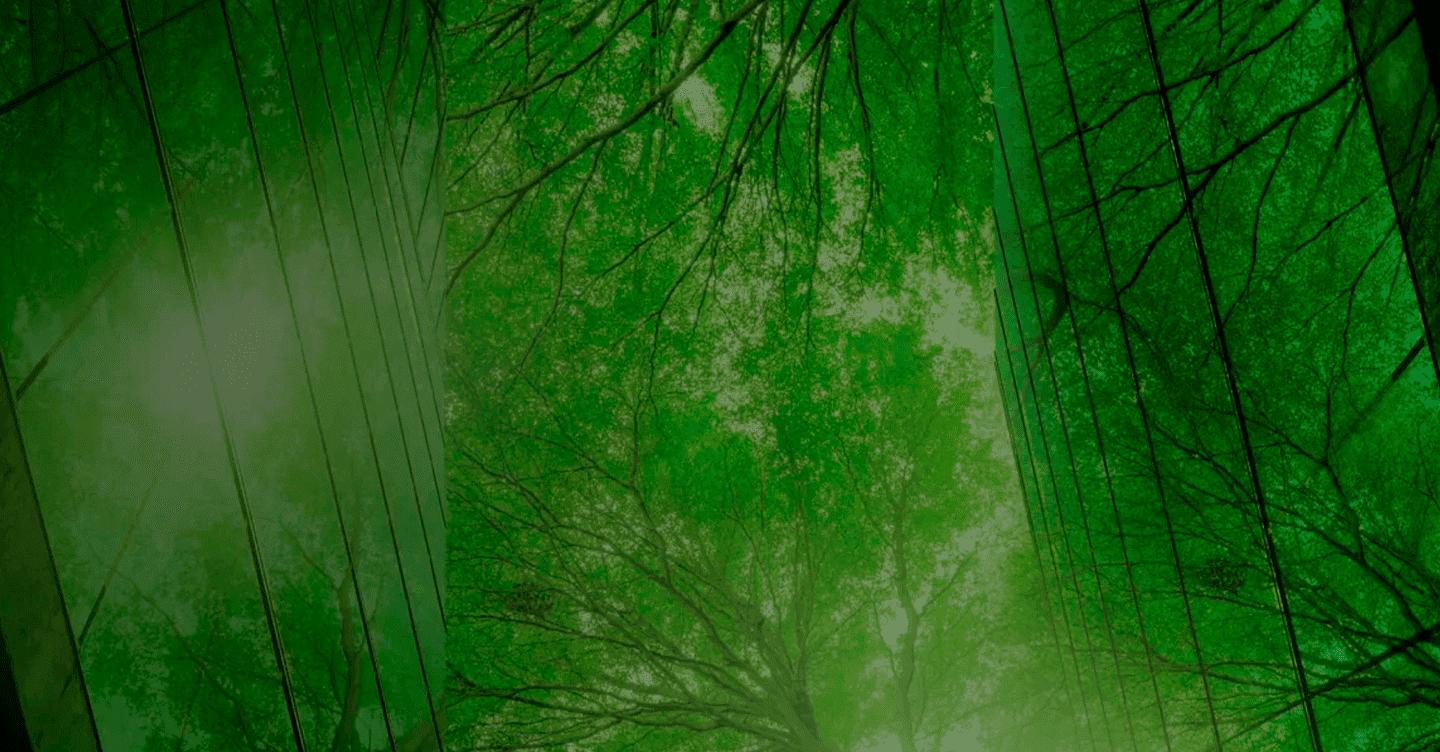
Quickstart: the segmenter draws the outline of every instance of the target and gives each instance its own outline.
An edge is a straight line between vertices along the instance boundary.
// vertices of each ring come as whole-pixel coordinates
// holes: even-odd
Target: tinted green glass
[[[1071,631],[1062,647],[1088,668],[1090,653],[1120,657],[1075,680],[1109,705],[1087,708],[1102,748],[1367,749],[1420,749],[1434,744],[1440,700],[1431,687],[1437,620],[1433,461],[1440,432],[1434,339],[1435,100],[1418,34],[1405,2],[1070,3],[1003,1],[997,9],[997,211],[1000,219],[1002,351],[1023,459],[1035,470],[1027,493],[1046,565]],[[1131,741],[1116,733],[1127,724],[1144,730]]]
[[[54,34],[3,33],[0,68],[18,73],[0,105],[0,231],[7,248],[0,275],[0,338],[28,461],[101,746],[105,749],[435,749],[443,724],[445,527],[439,405],[440,213],[438,8],[419,3],[208,1],[33,5],[25,26],[58,28]],[[39,749],[76,748],[33,736]]]

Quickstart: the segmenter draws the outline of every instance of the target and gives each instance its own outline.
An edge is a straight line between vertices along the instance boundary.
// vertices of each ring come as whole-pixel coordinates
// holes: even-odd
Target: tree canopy
[[[1006,632],[1039,602],[1013,584],[1029,572],[990,357],[991,149],[988,3],[630,2],[602,1],[562,7],[536,3],[450,5],[448,366],[447,441],[452,492],[449,723],[454,744],[494,750],[566,748],[848,750],[893,744],[906,751],[952,749],[970,735],[1005,736],[992,695],[994,675],[1018,665],[1037,635]]]

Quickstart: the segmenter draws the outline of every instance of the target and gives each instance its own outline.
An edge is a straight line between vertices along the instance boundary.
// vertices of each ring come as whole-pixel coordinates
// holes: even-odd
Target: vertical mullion
[[[1002,408],[1016,463],[1017,479],[1020,485],[1021,497],[1025,507],[1027,526],[1031,539],[1037,567],[1037,577],[1045,604],[1045,611],[1057,652],[1057,658],[1064,662],[1064,648],[1061,642],[1054,614],[1054,606],[1050,595],[1043,561],[1040,552],[1039,538],[1034,523],[1023,470],[1021,470],[1020,451],[1016,438],[1016,427],[1010,419],[1009,408],[1004,402],[1005,388],[999,365],[999,357],[997,352],[994,356],[994,361],[997,383],[1001,388]],[[1060,673],[1063,680],[1067,703],[1073,703],[1069,683],[1069,674],[1062,669]],[[1074,725],[1077,739],[1081,736],[1078,718],[1071,712],[1070,717]],[[997,316],[1001,313],[997,296],[996,303]]]
[[[384,475],[373,424],[365,402],[363,381],[360,374],[352,340],[350,340],[352,367],[355,375],[381,498],[385,511],[403,597],[416,651],[416,656],[425,690],[427,704],[437,743],[443,738],[428,678],[407,577],[396,532],[393,509],[384,481]],[[324,98],[330,116],[332,136],[336,146],[352,220],[357,234],[357,246],[361,255],[361,264],[376,320],[377,332],[381,345],[382,361],[391,383],[392,398],[397,401],[396,409],[399,420],[398,397],[394,388],[373,288],[364,251],[364,234],[355,200],[355,193],[343,153],[343,142],[339,130],[340,120],[336,113],[327,78],[324,71],[324,59],[319,40],[319,27],[314,9],[309,0],[305,0],[306,13],[311,27]],[[341,72],[347,88],[351,93],[351,110],[356,119],[357,138],[360,126],[343,54],[343,46],[337,29],[337,47],[340,51]],[[336,275],[336,295],[343,294]],[[390,722],[388,716],[386,722],[394,744],[393,729],[389,729]],[[410,465],[409,453],[406,448],[406,464]],[[338,22],[332,6],[331,19]],[[332,275],[336,274],[332,255]],[[403,422],[400,429],[403,442]],[[413,469],[411,473],[413,487]]]
[[[349,348],[359,403],[368,431],[370,425],[347,313],[335,263],[333,246],[325,214],[323,198],[316,178],[315,163],[294,78],[294,69],[288,54],[278,1],[271,0],[277,33],[302,146],[306,160],[307,172],[316,203],[317,218],[326,250],[340,313],[341,322]],[[379,665],[354,555],[353,545],[336,484],[331,478],[334,505],[344,544],[350,578],[375,681],[378,700],[391,749],[395,750],[395,738],[383,687]],[[318,429],[321,423],[312,388],[311,393]],[[317,46],[317,62],[323,83],[323,59],[319,58]],[[312,35],[318,34],[318,30],[312,25]],[[321,429],[322,448],[325,436]],[[381,494],[385,493],[382,479]]]
[[[279,629],[278,620],[237,450],[214,370],[198,288],[186,235],[176,201],[174,186],[143,59],[130,0],[121,0],[122,10],[165,195],[194,318],[210,384],[233,483],[245,525],[252,566],[258,582],[260,599],[273,654],[280,674],[281,686],[293,735],[299,752],[306,750],[291,672]]]
[[[1270,518],[1249,433],[1249,429],[1227,340],[1224,323],[1198,224],[1194,215],[1194,195],[1190,187],[1168,91],[1159,58],[1147,0],[1138,0],[1148,53],[1164,117],[1167,136],[1174,160],[1178,185],[1182,191],[1183,211],[1198,260],[1227,384],[1235,411],[1240,440],[1246,456],[1246,466],[1260,519],[1261,533],[1274,587],[1274,593],[1282,614],[1296,684],[1301,698],[1313,752],[1323,752],[1323,747],[1290,605],[1283,579],[1278,550],[1273,537]]]
[[[1044,514],[1044,499],[1041,490],[1040,472],[1033,441],[1029,438],[1030,426],[1024,415],[1023,397],[1019,395],[1020,383],[1015,368],[1008,337],[1002,324],[1000,329],[1007,362],[1017,394],[1016,404],[1021,428],[1026,433],[1027,457],[1034,480],[1035,496],[1038,511],[1032,506],[1029,493],[1024,495],[1028,521],[1034,530],[1034,516],[1038,514],[1042,524],[1042,531],[1056,580],[1056,596],[1074,668],[1082,712],[1086,719],[1086,728],[1093,748],[1098,749],[1084,685],[1078,651],[1075,644],[1074,629],[1071,624],[1063,595],[1064,580],[1049,523]],[[1041,566],[1042,582],[1044,574],[1043,560]],[[1037,537],[1037,561],[1040,556]],[[999,305],[997,292],[996,303],[998,309]]]

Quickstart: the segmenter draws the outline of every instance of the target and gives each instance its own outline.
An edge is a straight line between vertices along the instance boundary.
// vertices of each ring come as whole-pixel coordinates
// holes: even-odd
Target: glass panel
[[[34,483],[105,750],[285,748],[438,749],[444,661],[443,466],[436,393],[438,286],[426,283],[440,232],[436,151],[434,22],[424,4],[371,3],[353,7],[253,0],[200,6],[142,2],[133,11],[143,34],[144,86],[129,46],[10,107],[0,118],[0,232],[16,250],[0,268],[0,335]],[[405,88],[405,108],[384,113],[379,69]],[[117,4],[99,31],[125,31]],[[166,156],[158,161],[149,106]],[[412,136],[404,161],[391,145]]]
[[[1225,749],[1418,749],[1433,745],[1437,699],[1420,678],[1437,660],[1426,641],[1440,615],[1433,593],[1434,456],[1440,394],[1426,345],[1423,311],[1434,326],[1431,265],[1435,102],[1407,3],[1309,3],[1091,3],[1003,2],[997,8],[997,110],[1003,197],[1017,206],[1000,214],[1005,248],[1001,311],[1010,348],[1025,344],[1033,377],[1015,384],[1019,434],[1051,437],[1049,450],[1028,446],[1057,483],[1026,488],[1033,503],[1066,520],[1057,550],[1074,552],[1077,584],[1090,560],[1120,562],[1118,571],[1065,594],[1095,644],[1139,660],[1119,673],[1159,686],[1146,723],[1177,745],[1222,743]],[[1141,607],[1126,610],[1118,592],[1134,582]]]

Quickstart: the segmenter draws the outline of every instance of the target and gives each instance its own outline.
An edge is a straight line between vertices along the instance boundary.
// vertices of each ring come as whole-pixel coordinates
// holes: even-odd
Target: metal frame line
[[[1279,559],[1279,553],[1272,534],[1268,507],[1266,503],[1243,404],[1225,331],[1225,327],[1197,220],[1194,215],[1194,195],[1190,186],[1169,96],[1161,95],[1160,101],[1183,202],[1183,210],[1203,279],[1221,359],[1224,369],[1246,458],[1246,465],[1259,514],[1261,531],[1276,597],[1282,614],[1297,687],[1301,694],[1306,721],[1314,752],[1323,752],[1323,746],[1308,686],[1308,682]],[[1147,0],[1138,0],[1152,71],[1159,89],[1165,91],[1165,83]],[[1217,746],[1220,741],[1217,727]]]
[[[1139,749],[1121,663],[1107,604],[1099,560],[1095,555],[1092,532],[1063,400],[1060,390],[1060,380],[1054,365],[1054,354],[1049,341],[1049,334],[1043,326],[1040,335],[1040,347],[1050,374],[1060,426],[1060,432],[1063,437],[1080,514],[1080,521],[1094,573],[1103,625],[1110,646],[1127,727],[1133,746]],[[1068,289],[1062,260],[1060,239],[1056,233],[1051,208],[1051,204],[1038,151],[1032,148],[1042,201],[1055,251],[1056,263],[1063,288]],[[1002,2],[1000,10],[1016,75],[1017,94],[1023,110],[1029,139],[1033,147],[1036,143],[1026,95],[1007,12]],[[1074,306],[1068,306],[1068,317],[1075,340],[1086,391],[1089,397],[1089,384],[1078,329],[1075,323]],[[1021,234],[1021,254],[1025,261],[1027,273],[1031,279],[1032,298],[1038,312],[1040,308],[1037,286],[1033,284],[1035,272],[1029,248]],[[1007,185],[1011,186],[1011,201],[1015,208],[1017,224],[1020,220],[1018,200],[1013,189],[1014,183],[1006,158]],[[1092,397],[1089,401],[1092,420],[1096,421],[1097,439],[1100,434]],[[1007,262],[1005,272],[1013,293],[1013,279]],[[1057,514],[1064,525],[1057,488]],[[1055,22],[1053,8],[1046,0],[1053,27]],[[1062,44],[1056,28],[1055,36],[1057,47]],[[1063,72],[1064,68],[1062,51],[1061,66]]]
[[[332,272],[342,322],[350,352],[362,413],[365,412],[364,397],[348,321],[348,316],[339,284],[331,239],[325,215],[324,205],[315,172],[315,163],[295,85],[293,67],[289,56],[277,0],[271,1],[282,58],[284,62],[293,106],[305,156],[307,169],[316,204],[317,217]],[[333,497],[337,516],[345,542],[351,580],[376,686],[378,700],[392,749],[395,750],[395,737],[381,679],[381,673],[360,585],[353,553],[353,544],[345,522],[342,505],[332,476]],[[320,418],[317,405],[315,412],[318,427]],[[366,418],[367,430],[371,430],[367,413]]]
[[[1217,720],[1214,710],[1213,698],[1209,687],[1208,672],[1204,667],[1202,654],[1187,590],[1184,583],[1184,578],[1177,545],[1174,538],[1174,529],[1169,513],[1157,460],[1154,450],[1153,440],[1151,436],[1148,416],[1141,400],[1139,404],[1142,414],[1142,419],[1146,432],[1147,442],[1150,447],[1150,452],[1160,497],[1165,514],[1167,529],[1169,534],[1176,572],[1180,582],[1180,588],[1192,642],[1196,650],[1197,659],[1200,664],[1202,682],[1211,719],[1211,725],[1214,732],[1218,750],[1220,743],[1220,739]],[[1112,291],[1116,294],[1117,308],[1121,322],[1127,352],[1130,362],[1137,398],[1139,400],[1139,390],[1138,373],[1135,369],[1134,356],[1129,342],[1128,329],[1123,309],[1119,304],[1119,291],[1115,288],[1113,264],[1109,251],[1108,242],[1103,246],[1110,272]],[[1046,211],[1049,212],[1048,195],[1044,187],[1043,172],[1037,175],[1040,181],[1042,195],[1046,196]],[[1074,108],[1073,91],[1070,87],[1068,76],[1068,71],[1064,71],[1072,109]],[[1028,113],[1028,106],[1022,93],[1020,98],[1022,105],[1025,109],[1027,123],[1031,122]],[[1023,84],[1019,82],[1020,75],[1018,59],[1014,61],[1017,79],[1017,85],[1023,88]],[[1004,14],[1004,7],[1002,2],[1002,13],[1004,17],[1007,29],[1007,37],[1010,32],[1008,18],[1008,14]],[[1093,182],[1088,163],[1086,159],[1087,178]],[[1056,236],[1057,264],[1059,253],[1059,240]],[[1056,38],[1057,46],[1062,44],[1056,31]],[[1032,148],[1039,148],[1034,142],[1032,131]],[[1153,669],[1151,673],[1152,682],[1156,679]],[[1055,22],[1052,11],[1051,20],[1053,29]],[[1018,204],[1016,210],[1016,218],[1019,222]],[[1074,327],[1073,312],[1071,310],[1072,328]],[[1008,159],[1006,165],[1007,177],[1009,174]],[[1001,143],[1002,157],[1004,153],[1003,140]],[[1039,164],[1037,155],[1037,171],[1041,169]],[[1051,231],[1053,236],[1054,229],[1052,220],[1051,225]],[[1014,59],[1014,51],[1012,46],[1012,59]],[[1119,521],[1119,516],[1117,511],[1117,524]],[[1147,665],[1150,658],[1147,654]],[[1078,328],[1076,334],[1078,344]],[[1127,571],[1128,569],[1128,553],[1127,555]],[[1168,745],[1168,729],[1166,734]],[[1007,280],[1009,277],[1007,268]]]
[[[1401,225],[1400,237],[1415,293],[1422,324],[1422,340],[1428,343],[1433,367],[1438,382],[1440,382],[1440,353],[1436,352],[1436,343],[1431,335],[1433,331],[1421,285],[1418,267],[1412,250],[1408,222],[1403,217],[1393,184],[1391,167],[1377,127],[1373,99],[1370,92],[1368,76],[1364,73],[1366,62],[1361,60],[1359,46],[1352,17],[1353,0],[1341,0],[1345,28],[1357,70],[1361,71],[1357,77],[1370,120],[1372,133],[1381,163],[1392,208],[1397,224]],[[1417,33],[1422,33],[1415,15],[1412,11],[1411,20],[1401,25],[1402,29],[1413,23],[1417,23]],[[1432,81],[1431,97],[1435,97],[1440,82]],[[1416,182],[1417,189],[1424,179],[1423,169]],[[1412,0],[1413,3],[1423,3],[1431,0]],[[1386,41],[1385,46],[1393,43],[1395,38]],[[1435,145],[1432,139],[1431,148]]]
[[[405,213],[411,230],[412,248],[417,251],[417,275],[418,271],[418,228],[411,214],[399,163],[387,161],[384,154],[384,143],[381,138],[380,131],[376,124],[375,107],[370,98],[370,86],[365,74],[364,57],[356,61],[361,73],[361,89],[365,96],[367,109],[370,113],[369,123],[376,143],[378,157],[382,164],[382,173],[385,183],[385,192],[391,211],[391,216],[397,240],[399,261],[406,280],[406,287],[417,338],[431,391],[430,402],[435,417],[437,433],[442,426],[433,373],[430,367],[430,360],[424,337],[421,333],[419,308],[414,295],[413,285],[405,259],[401,230],[402,226],[394,200],[395,189],[390,183],[388,165],[394,163],[400,184],[400,193],[405,202]],[[413,359],[401,305],[395,289],[395,278],[389,261],[390,255],[385,247],[382,234],[381,244],[386,261],[387,274],[390,278],[392,294],[401,340],[402,349],[405,353],[407,368],[411,377],[412,389],[417,409],[417,415],[421,416],[421,433],[425,446],[438,505],[443,492],[440,476],[434,461],[435,456],[430,440],[430,433],[426,429]],[[431,563],[432,578],[436,583],[437,599],[443,591],[433,565],[434,558],[423,512],[419,508],[418,489],[416,495],[417,510]],[[362,160],[366,167],[367,179],[370,183],[372,201],[376,207],[377,223],[379,222],[378,198],[375,194],[374,178],[370,171],[368,158]],[[390,135],[391,157],[395,157],[394,134],[387,121],[384,131]],[[347,6],[351,9],[350,28],[357,29],[353,15],[353,6]],[[448,531],[448,524],[443,520],[443,510],[437,510],[440,514],[443,529]],[[440,599],[442,620],[447,621],[442,597]],[[365,155],[363,138],[360,142],[361,154]],[[343,46],[337,45],[340,49],[341,58],[344,59]],[[431,182],[427,180],[427,197]],[[357,49],[360,40],[356,37]],[[374,62],[378,65],[378,58]]]
[[[353,342],[350,338],[347,323],[347,341],[352,355],[352,367],[359,392],[359,400],[366,425],[380,493],[390,531],[394,556],[400,580],[402,594],[410,624],[422,680],[425,685],[427,703],[438,744],[443,737],[434,704],[434,699],[424,662],[424,652],[421,645],[407,578],[395,529],[393,509],[384,482],[384,473],[365,396]],[[380,339],[382,355],[388,377],[391,372],[380,326],[378,307],[375,303],[374,290],[364,252],[364,233],[359,223],[359,214],[344,155],[343,143],[339,131],[339,119],[336,114],[324,65],[324,58],[319,39],[319,28],[312,5],[306,0],[306,14],[311,28],[322,89],[330,117],[332,136],[335,143],[351,212],[351,218],[355,225],[357,248],[360,252],[368,289],[377,323],[377,335]],[[331,268],[337,294],[343,298],[332,253],[331,258]],[[349,89],[348,74],[343,71],[344,62],[342,54],[341,60],[342,70]],[[392,398],[397,401],[392,376]],[[410,458],[406,449],[406,460],[408,465]],[[354,104],[352,91],[351,102],[353,113]]]
[[[1068,315],[1078,357],[1080,370],[1097,442],[1097,450],[1104,469],[1106,487],[1116,522],[1116,530],[1135,616],[1142,644],[1149,644],[1137,587],[1133,575],[1133,567],[1125,540],[1124,524],[1109,467],[1108,455],[1104,445],[1104,433],[1100,424],[1075,310],[1071,305]],[[1100,204],[1075,102],[1075,94],[1065,58],[1065,44],[1061,35],[1053,1],[1046,0],[1046,6],[1057,51],[1061,75],[1064,83],[1092,205],[1096,207],[1095,218],[1102,246],[1108,248],[1108,240],[1104,221],[1098,209]],[[1070,289],[1059,238],[1055,231],[1053,216],[1039,151],[1034,152],[1038,181],[1055,248],[1057,270],[1062,288]],[[1154,693],[1162,733],[1167,749],[1173,749],[1165,716],[1164,704],[1154,666],[1153,658],[1147,649],[1145,653],[1146,667]],[[1016,72],[1019,97],[1025,112],[1026,122],[1032,146],[1037,146],[1023,84],[1011,37],[1011,56]],[[1128,721],[1130,710],[1119,659],[1118,651],[1115,656],[1117,676],[1121,676],[1120,686]],[[1095,558],[1087,517],[1085,521],[1087,544],[1097,569],[1097,588],[1100,582],[1099,563]],[[1053,356],[1048,342],[1042,344],[1054,378]],[[1008,39],[1012,32],[1002,2],[1001,11]],[[1026,253],[1027,268],[1033,279],[1034,271]],[[1132,741],[1138,746],[1131,724]],[[1113,650],[1114,646],[1113,632],[1109,632]],[[1077,497],[1080,492],[1077,472]],[[1082,501],[1082,516],[1086,512]],[[1107,615],[1107,632],[1110,627]],[[1069,435],[1067,430],[1067,447],[1069,443]],[[1072,446],[1072,471],[1074,469]]]
[[[305,747],[298,706],[286,652],[283,645],[268,578],[238,455],[211,358],[203,313],[198,295],[198,286],[179,209],[177,205],[170,168],[146,72],[130,0],[120,0],[140,88],[157,158],[158,166],[200,342],[235,490],[245,525],[252,566],[258,582],[260,599],[273,653],[280,673],[281,684],[290,724],[299,752],[304,752]]]
[[[1044,563],[1040,554],[1039,540],[1033,521],[1033,514],[1026,491],[1026,485],[1020,461],[1020,450],[1017,442],[1014,424],[1009,417],[1010,406],[1005,399],[1004,382],[999,364],[999,356],[996,352],[993,357],[997,383],[1001,387],[1002,407],[1016,462],[1017,477],[1021,490],[1021,497],[1026,507],[1026,520],[1032,542],[1032,547],[1037,565],[1037,577],[1046,606],[1045,611],[1052,633],[1058,657],[1063,663],[1064,653],[1054,615],[1054,609],[1046,579]],[[1068,705],[1073,704],[1069,684],[1069,673],[1061,671]],[[1071,712],[1070,716],[1078,739],[1081,731],[1078,718]],[[1001,315],[998,294],[995,298],[997,318]]]
[[[251,107],[249,103],[232,28],[226,11],[227,38],[235,67],[237,84],[246,112],[248,129],[274,240],[279,265],[298,345],[314,422],[319,439],[339,528],[344,544],[348,570],[355,597],[382,711],[387,714],[369,623],[364,610],[364,598],[359,585],[352,542],[345,519],[338,486],[313,383],[313,375],[307,354],[274,209]],[[277,36],[286,65],[287,79],[291,86],[291,97],[300,129],[308,167],[312,165],[298,100],[293,89],[293,74],[286,51],[277,2],[272,0],[271,5],[276,21]],[[310,168],[309,173],[317,202],[317,209],[326,243],[329,248],[328,230],[324,229],[323,209],[313,172]],[[395,749],[393,732],[390,736],[391,749]],[[225,8],[225,0],[221,0],[222,12]]]
[[[1075,595],[1077,609],[1091,667],[1101,714],[1111,749],[1115,747],[1114,732],[1111,727],[1108,708],[1105,698],[1096,656],[1097,652],[1091,638],[1089,620],[1086,610],[1086,600],[1079,583],[1079,568],[1075,563],[1075,554],[1067,528],[1058,482],[1055,476],[1053,459],[1047,427],[1039,409],[1039,390],[1035,380],[1029,348],[1025,339],[1022,335],[1019,340],[1020,349],[1026,363],[1025,374],[1036,405],[1036,418],[1045,462],[1050,469],[1049,480],[1054,494],[1058,528],[1064,544],[1069,575]],[[999,128],[997,126],[997,143],[1005,173],[1008,190],[1018,226],[1021,220],[1018,202],[1013,186],[1013,177],[1009,167],[1008,154]],[[1008,262],[1004,262],[1005,256],[1004,242],[1001,233],[997,231],[996,235],[1002,263],[1005,267],[1005,279],[1012,301],[1016,299],[1013,277],[1009,272]],[[1022,230],[1020,253],[1029,265],[1028,248]],[[1102,610],[1108,635],[1109,631],[1108,613],[1102,604]],[[1063,413],[1059,413],[1062,431],[1068,434]],[[1019,321],[1017,308],[1017,336],[1023,334],[1023,324]],[[1059,395],[1057,386],[1056,395],[1057,413],[1059,410]],[[1113,634],[1109,634],[1113,653],[1114,647]],[[1018,63],[1016,63],[1017,85],[1019,73]],[[1024,106],[1023,87],[1020,100]],[[1004,7],[1002,2],[1000,10],[1004,16]],[[1077,504],[1083,505],[1083,500],[1077,499]],[[1127,703],[1126,708],[1127,723],[1129,716]],[[1048,351],[1048,347],[1042,344],[1041,348]],[[1034,297],[1039,310],[1038,297]],[[1099,595],[1103,602],[1103,589]],[[1131,732],[1133,740],[1133,724],[1131,724]],[[1072,475],[1074,474],[1072,452]],[[1032,295],[1036,294],[1032,285]],[[1007,356],[1009,346],[1007,337]],[[1054,381],[1052,363],[1052,382]],[[1092,547],[1092,565],[1094,564]],[[1008,24],[1007,20],[1007,37],[1008,41]]]
[[[1019,397],[1016,402],[1020,415],[1020,423],[1026,434],[1027,455],[1035,485],[1037,499],[1040,503],[1041,510],[1037,513],[1031,504],[1028,495],[1024,499],[1027,510],[1027,517],[1038,514],[1042,523],[1046,547],[1050,554],[1052,568],[1055,572],[1056,584],[1056,598],[1060,603],[1061,620],[1064,626],[1076,675],[1077,691],[1081,701],[1081,708],[1086,719],[1086,727],[1093,749],[1099,749],[1098,742],[1095,737],[1094,726],[1090,716],[1079,659],[1079,652],[1075,645],[1074,630],[1070,621],[1064,598],[1060,595],[1064,588],[1065,577],[1061,573],[1058,556],[1048,521],[1043,512],[1043,502],[1039,469],[1033,447],[1033,441],[1029,437],[1030,431],[1029,422],[1024,419],[1024,406],[1023,397]],[[1019,389],[1019,379],[1015,372],[1014,362],[1010,355],[1011,347],[1002,322],[999,328],[1006,354],[1006,360],[1012,375],[1012,383],[1016,384],[1017,394]],[[999,309],[998,292],[995,292],[996,304]],[[1025,355],[1022,342],[1022,355]],[[1106,720],[1108,733],[1108,718]],[[1097,678],[1097,692],[1099,691]]]
[[[422,537],[426,547],[426,559],[430,572],[436,600],[444,625],[445,621],[444,603],[441,595],[443,589],[438,580],[418,488],[418,482],[408,436],[404,424],[404,414],[399,403],[399,388],[395,381],[394,373],[386,343],[378,300],[375,296],[374,283],[369,271],[368,259],[363,242],[357,239],[357,245],[361,258],[376,324],[376,329],[396,417],[398,430]],[[394,291],[395,282],[387,245],[385,241],[385,225],[380,213],[380,199],[376,192],[375,180],[370,168],[370,161],[365,150],[363,136],[359,135],[362,120],[357,108],[355,92],[350,83],[349,66],[344,53],[344,45],[337,40],[337,48],[350,100],[350,111],[356,125],[357,140],[378,232],[378,240],[380,247],[380,260],[385,264],[396,309],[396,323],[400,333],[400,349],[404,352],[407,363],[412,363],[398,299]],[[417,417],[421,409],[412,364],[410,370],[412,386],[416,395]],[[331,19],[340,27],[333,3],[331,3]],[[363,79],[364,64],[356,60]],[[368,82],[362,80],[362,91],[368,90]],[[402,248],[399,252],[402,264],[404,254]],[[351,190],[351,183],[346,179],[347,190]],[[421,418],[421,433],[426,432]],[[352,16],[349,27],[354,28],[354,20]],[[357,37],[357,50],[362,49]]]
[[[136,36],[127,32],[127,40],[103,49],[100,53],[90,59],[56,75],[42,83],[0,105],[0,118],[40,95],[93,65],[111,57],[116,52],[130,44],[130,40]],[[142,38],[199,8],[210,0],[201,0],[164,18],[146,29],[140,31],[137,36]]]

